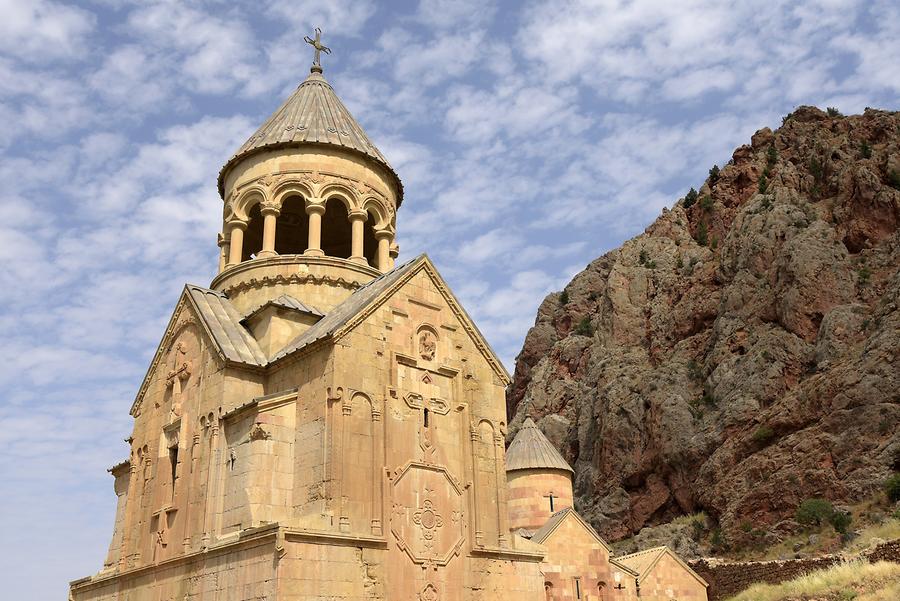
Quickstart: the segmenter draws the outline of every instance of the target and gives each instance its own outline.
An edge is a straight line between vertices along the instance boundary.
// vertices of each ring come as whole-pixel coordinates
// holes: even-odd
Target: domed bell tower
[[[326,313],[360,287],[393,267],[399,249],[395,243],[396,213],[403,199],[403,187],[397,174],[347,109],[323,75],[319,53],[331,51],[321,43],[318,29],[315,39],[305,38],[316,50],[309,76],[269,119],[231,156],[218,175],[218,190],[224,201],[223,227],[219,239],[220,253],[219,270],[210,287],[225,293],[239,310],[245,312],[287,293]]]

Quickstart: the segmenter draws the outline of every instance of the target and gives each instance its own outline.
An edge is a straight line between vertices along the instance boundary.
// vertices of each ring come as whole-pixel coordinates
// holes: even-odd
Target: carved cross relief
[[[428,549],[432,549],[436,531],[442,527],[444,523],[443,517],[435,507],[433,502],[429,497],[435,492],[426,486],[424,490],[425,492],[425,498],[421,506],[413,515],[413,522],[420,527],[424,546]]]

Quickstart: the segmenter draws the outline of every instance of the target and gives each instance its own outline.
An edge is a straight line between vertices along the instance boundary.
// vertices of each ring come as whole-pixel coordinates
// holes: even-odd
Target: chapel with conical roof
[[[508,372],[425,254],[397,265],[397,212],[404,198],[401,179],[326,81],[318,57],[324,47],[316,34],[316,59],[306,80],[225,163],[216,181],[223,203],[218,272],[208,287],[186,284],[130,409],[134,422],[125,459],[111,468],[117,502],[112,539],[101,571],[70,583],[72,601],[219,601],[404,600],[429,601],[597,599],[599,573],[608,575],[608,548],[580,516],[577,527],[590,532],[584,550],[602,546],[607,552],[571,559],[563,553],[568,582],[544,578],[549,547],[539,542],[574,525],[555,516],[572,508],[571,468],[530,419],[520,430],[507,455],[505,400]]]

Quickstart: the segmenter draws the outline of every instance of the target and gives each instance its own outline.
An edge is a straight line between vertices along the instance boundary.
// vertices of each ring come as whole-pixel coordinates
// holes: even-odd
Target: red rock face
[[[745,536],[743,522],[766,530],[791,515],[802,500],[819,495],[843,503],[872,495],[892,470],[900,470],[900,233],[900,114],[867,109],[864,115],[832,118],[816,108],[801,107],[777,131],[759,130],[749,145],[738,148],[717,179],[701,186],[698,201],[686,209],[683,201],[664,213],[641,235],[594,261],[566,287],[567,303],[554,293],[545,299],[518,359],[507,399],[513,437],[527,409],[575,468],[576,507],[607,537],[617,539],[685,513],[706,509],[733,540]],[[594,333],[580,336],[576,325],[589,317]],[[764,194],[758,180],[765,174]]]

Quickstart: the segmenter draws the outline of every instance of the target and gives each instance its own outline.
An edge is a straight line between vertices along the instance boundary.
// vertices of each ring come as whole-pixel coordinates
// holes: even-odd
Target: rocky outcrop
[[[802,500],[816,495],[847,503],[873,494],[892,470],[900,470],[900,232],[900,113],[869,110],[858,116],[829,115],[813,107],[800,107],[775,132],[763,128],[692,196],[681,200],[640,235],[594,261],[562,291],[546,297],[517,360],[514,381],[508,391],[511,439],[527,410],[575,469],[576,506],[606,537],[617,539],[685,513],[705,510],[733,541],[762,530],[774,533]]]

